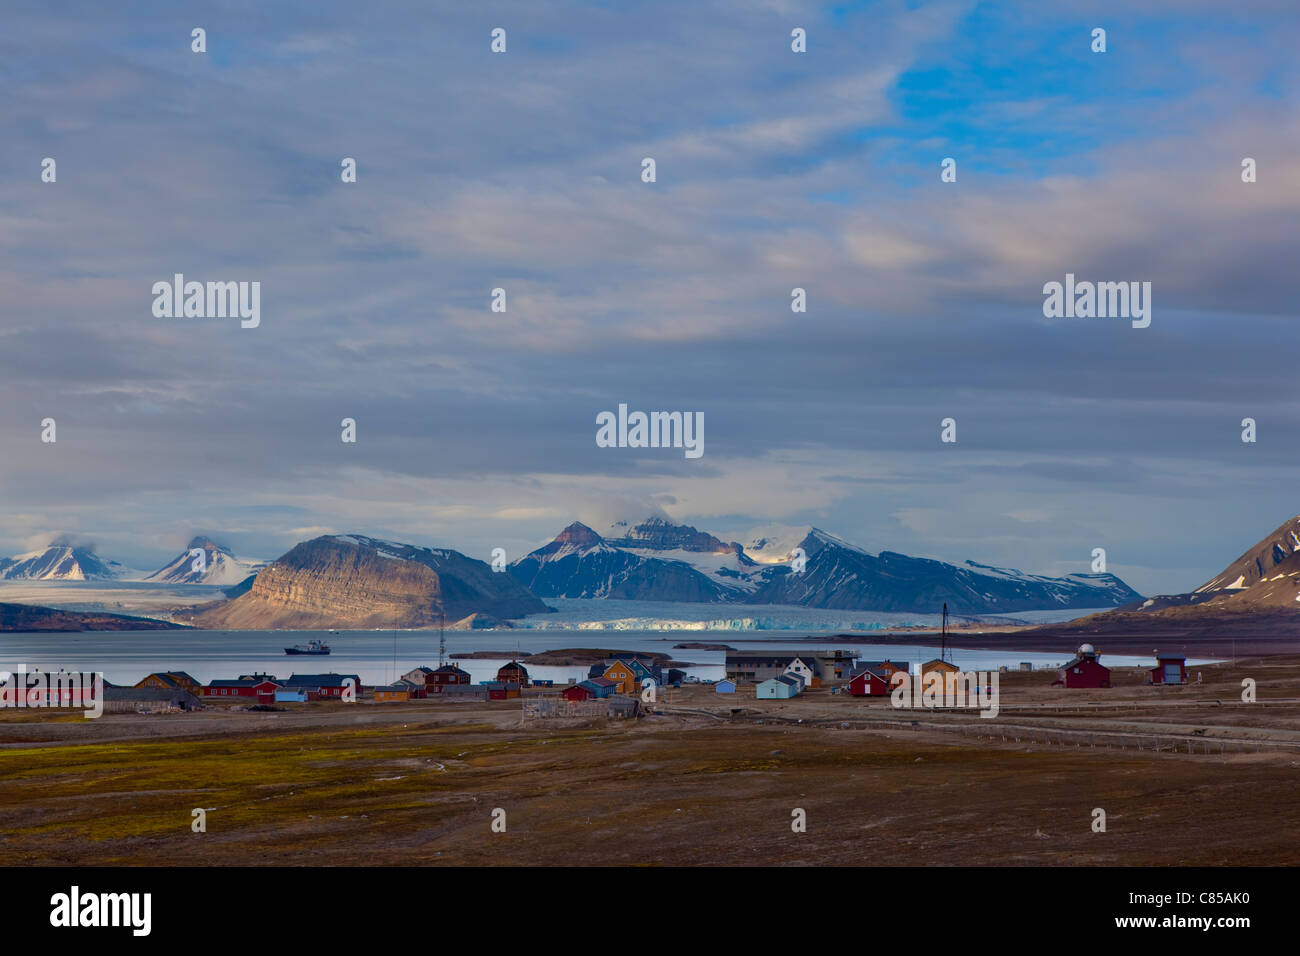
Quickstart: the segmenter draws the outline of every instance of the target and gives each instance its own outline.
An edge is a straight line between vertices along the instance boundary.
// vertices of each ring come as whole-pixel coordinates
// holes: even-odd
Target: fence
[[[543,719],[589,718],[623,718],[638,716],[639,701],[624,699],[598,699],[579,701],[571,701],[554,694],[554,696],[529,697],[522,699],[522,711],[524,720]]]

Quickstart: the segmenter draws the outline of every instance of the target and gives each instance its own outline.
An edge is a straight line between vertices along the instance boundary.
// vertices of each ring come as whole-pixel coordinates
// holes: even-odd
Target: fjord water
[[[245,631],[189,630],[52,633],[19,632],[0,634],[0,672],[24,666],[28,669],[102,672],[109,682],[132,685],[153,671],[184,670],[201,682],[259,672],[275,675],[328,672],[357,674],[365,685],[387,683],[418,665],[437,666],[440,633],[436,630],[362,631]],[[705,680],[722,678],[725,652],[671,648],[682,642],[724,643],[741,650],[852,650],[862,659],[888,659],[917,663],[939,656],[938,645],[860,644],[834,640],[833,632],[719,634],[670,630],[633,630],[550,629],[543,631],[518,630],[445,632],[447,654],[500,650],[500,658],[456,659],[476,683],[494,678],[498,667],[517,652],[532,653],[550,649],[587,647],[660,652],[692,665],[685,672]],[[1029,660],[1036,669],[1064,663],[1062,654],[1011,650],[948,649],[949,658],[965,670],[985,670]],[[587,677],[587,667],[528,665],[531,677],[561,682]],[[327,642],[333,650],[329,656],[285,656],[284,648],[315,639]],[[1105,655],[1110,666],[1134,666],[1150,663],[1145,657]]]

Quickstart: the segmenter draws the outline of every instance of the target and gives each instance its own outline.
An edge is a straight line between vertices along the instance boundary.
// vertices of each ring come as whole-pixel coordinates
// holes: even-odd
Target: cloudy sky
[[[758,526],[815,524],[868,548],[1058,573],[1088,570],[1092,548],[1106,547],[1110,568],[1146,594],[1194,588],[1300,508],[1295,491],[1300,443],[1300,229],[1300,15],[1292,2],[808,3],[789,1],[373,3],[78,3],[10,8],[0,46],[0,553],[19,553],[68,533],[133,566],[155,568],[200,531],[260,558],[324,531],[357,531],[487,556],[499,545],[514,559],[573,521],[661,513],[736,540]],[[1043,285],[1070,272],[1082,279],[1152,282],[1153,321],[1043,318]],[[705,451],[597,448],[595,415],[618,406],[704,413]],[[195,281],[260,281],[261,321],[155,318],[151,285],[177,273]],[[791,288],[807,289],[808,312],[791,313]],[[358,160],[357,183],[340,182],[342,158]],[[492,288],[506,288],[508,312],[489,311]],[[957,419],[957,443],[940,443],[943,418]],[[191,53],[192,28],[207,29],[207,53]],[[1091,53],[1093,27],[1107,29],[1107,53]],[[1241,442],[1242,418],[1257,419],[1258,442]],[[357,420],[357,443],[340,441],[342,418]],[[1257,160],[1258,182],[1241,182],[1242,158]],[[41,443],[41,419],[57,420],[57,442]],[[939,181],[944,157],[957,160],[957,182]],[[57,160],[57,183],[41,183],[43,158]],[[641,182],[642,158],[656,159],[657,183]],[[790,51],[793,28],[807,30],[807,53]],[[507,53],[490,52],[494,27],[506,29]]]

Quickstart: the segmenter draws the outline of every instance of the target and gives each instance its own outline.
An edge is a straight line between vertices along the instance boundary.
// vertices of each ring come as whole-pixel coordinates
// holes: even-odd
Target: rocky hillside
[[[494,573],[487,564],[451,550],[435,550],[377,540],[359,535],[323,536],[300,544],[257,574],[247,592],[233,599],[195,609],[181,618],[201,627],[238,629],[436,627],[444,615],[448,627],[480,614],[501,620],[547,611],[547,607],[506,573]]]
[[[21,604],[0,603],[0,632],[65,632],[175,629],[181,626],[169,622],[111,614],[79,612]]]
[[[1281,635],[1300,636],[1300,517],[1289,519],[1217,574],[1192,592],[1147,598],[1108,612],[1096,614],[1066,624],[1049,626],[1037,630],[1084,635],[1181,633],[1186,635],[1213,634],[1254,638],[1261,635]]]

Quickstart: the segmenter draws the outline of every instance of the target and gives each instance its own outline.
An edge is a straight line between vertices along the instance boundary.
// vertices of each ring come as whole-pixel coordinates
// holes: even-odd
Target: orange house
[[[635,672],[625,663],[621,661],[615,661],[609,665],[602,676],[617,683],[616,692],[621,693],[631,693],[638,689],[638,682]]]
[[[960,668],[956,664],[938,659],[933,659],[920,665],[920,673],[922,677],[933,671],[938,671],[942,678],[949,674],[956,674],[960,672]]]

